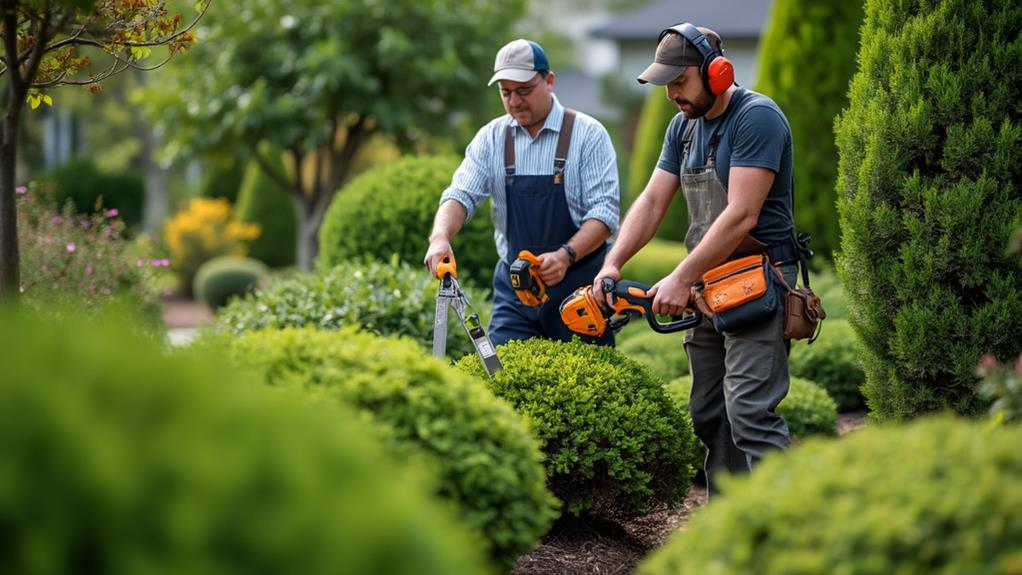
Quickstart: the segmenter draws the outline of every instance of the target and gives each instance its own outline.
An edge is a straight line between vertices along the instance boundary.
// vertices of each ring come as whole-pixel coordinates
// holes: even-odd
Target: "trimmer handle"
[[[638,282],[629,280],[614,281],[610,278],[604,277],[601,286],[605,293],[612,293],[614,302],[612,307],[616,313],[625,316],[644,315],[651,328],[658,333],[671,333],[688,329],[698,326],[702,321],[702,314],[696,309],[689,306],[681,316],[671,316],[671,321],[667,323],[660,323],[652,309],[652,297],[647,294],[650,287]],[[619,325],[627,322],[627,318],[623,318]]]
[[[444,256],[437,264],[435,275],[437,279],[444,280],[447,275],[449,275],[453,278],[457,278],[457,265],[453,255],[451,256]]]

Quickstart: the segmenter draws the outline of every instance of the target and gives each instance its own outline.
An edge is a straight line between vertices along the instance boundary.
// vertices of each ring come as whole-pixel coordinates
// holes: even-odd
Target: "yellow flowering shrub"
[[[233,208],[226,198],[192,198],[186,207],[175,214],[165,225],[165,240],[170,253],[171,268],[178,274],[182,292],[190,292],[194,277],[199,267],[212,258],[225,255],[246,255],[249,242],[257,238],[261,232],[260,225],[235,221],[232,217]]]

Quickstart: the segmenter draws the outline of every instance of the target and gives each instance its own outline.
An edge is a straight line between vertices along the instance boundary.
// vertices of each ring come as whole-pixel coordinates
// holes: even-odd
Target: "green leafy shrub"
[[[232,204],[236,204],[247,164],[235,158],[222,161],[211,161],[208,165],[200,186],[199,196],[207,199],[225,198]]]
[[[656,238],[655,237],[623,266],[621,271],[623,279],[642,282],[651,286],[670,274],[686,255],[687,251],[683,243]]]
[[[167,355],[157,341],[138,337],[135,326],[94,319],[53,324],[33,315],[4,313],[0,321],[0,346],[19,351],[5,357],[0,397],[0,520],[5,535],[0,541],[0,572],[28,574],[94,572],[111,573],[266,573],[413,574],[485,573],[473,536],[454,524],[454,518],[428,495],[432,479],[420,467],[393,464],[384,454],[362,420],[338,406],[314,405],[287,392],[251,387],[242,371],[224,366],[217,349]],[[112,309],[108,317],[128,315]]]
[[[842,232],[842,250],[836,263],[848,297],[850,317],[862,344],[866,381],[862,390],[877,420],[895,420],[945,408],[972,415],[987,407],[975,392],[975,363],[984,352],[1011,358],[1022,340],[1022,264],[1003,249],[1022,217],[1022,109],[1018,104],[1017,78],[1022,77],[1022,45],[1018,42],[1022,5],[1013,0],[995,0],[979,3],[963,0],[935,0],[926,4],[868,0],[858,67],[850,89],[850,105],[837,121],[836,135],[840,154],[838,203]]]
[[[836,441],[813,440],[782,456],[767,458],[752,475],[723,482],[723,496],[695,515],[689,525],[639,567],[639,575],[812,574],[836,572],[852,574],[909,573],[944,575],[967,573],[1017,573],[1022,559],[1018,543],[1022,538],[1022,520],[1017,512],[1022,506],[1022,428],[992,428],[986,424],[944,417],[918,421],[909,426],[868,428]]]
[[[344,325],[359,325],[370,332],[382,335],[404,335],[412,338],[428,349],[432,349],[433,323],[438,282],[420,266],[410,266],[392,259],[390,263],[345,261],[328,271],[278,279],[244,298],[232,301],[218,313],[216,327],[234,334],[271,327],[298,327],[308,325],[323,329],[337,329]],[[475,351],[472,343],[452,309],[449,316],[447,351],[449,357],[456,358]],[[465,288],[473,303],[473,307],[486,323],[490,307],[481,291]]]
[[[991,416],[997,421],[1014,423],[1022,421],[1022,353],[1017,357],[1013,364],[1006,363],[1002,364],[991,354],[985,354],[981,359],[977,367],[977,373],[981,378],[979,390],[983,397],[993,402],[990,411]]]
[[[840,410],[847,411],[862,408],[865,403],[860,389],[865,378],[859,363],[856,348],[856,335],[847,320],[832,320],[828,317],[824,322],[819,338],[810,346],[803,342],[793,342],[790,355],[790,369],[791,375],[807,379],[821,386],[836,402]]]
[[[638,513],[659,502],[677,502],[686,492],[697,460],[696,443],[688,417],[677,411],[658,381],[650,377],[647,371],[612,348],[590,345],[577,340],[568,343],[534,338],[497,347],[504,368],[489,381],[491,388],[528,417],[546,452],[548,485],[570,514],[618,515]],[[466,372],[485,377],[482,366],[475,357],[465,357],[455,365]]]
[[[798,377],[791,377],[789,391],[786,397],[778,406],[777,411],[784,418],[792,437],[802,439],[814,435],[837,435],[837,405],[824,389],[812,382]],[[666,389],[680,410],[688,414],[692,383],[691,376],[682,376],[668,383]]]
[[[848,83],[855,71],[859,29],[863,15],[863,3],[838,0],[779,0],[774,3],[760,45],[756,90],[769,96],[786,112],[791,128],[794,148],[795,216],[797,229],[812,234],[813,247],[819,254],[829,259],[838,246],[839,232],[835,190],[838,157],[833,134],[834,119],[848,104]]]
[[[628,357],[649,368],[652,374],[666,382],[689,373],[689,366],[688,359],[684,346],[684,334],[680,333],[670,334],[660,334],[649,328],[645,320],[641,318],[632,321],[639,324],[633,329],[629,323],[629,335],[625,338],[618,338],[617,349]]]
[[[441,193],[446,189],[459,163],[458,158],[451,156],[435,157],[409,157],[370,169],[347,184],[329,207],[320,230],[318,268],[327,269],[347,259],[370,257],[385,261],[395,252],[401,260],[419,266],[428,246],[428,239]],[[461,282],[490,287],[497,258],[493,236],[494,232],[488,202],[480,206],[452,242]]]
[[[195,277],[193,291],[197,298],[204,302],[214,310],[223,307],[232,297],[242,296],[268,281],[269,271],[265,264],[255,259],[239,256],[220,256],[204,263],[198,270]]]
[[[546,490],[542,454],[524,419],[509,404],[494,397],[484,383],[426,356],[424,351],[410,340],[374,336],[346,327],[337,332],[293,328],[246,333],[232,342],[232,357],[238,364],[259,369],[268,384],[299,387],[353,405],[392,430],[399,454],[409,449],[426,454],[440,477],[439,493],[457,504],[463,521],[484,533],[492,555],[503,567],[509,567],[516,556],[531,549],[556,516],[556,502]]]
[[[249,244],[248,255],[265,263],[271,267],[285,267],[294,265],[296,250],[296,216],[290,194],[267,176],[256,162],[250,162],[245,171],[240,187],[235,217],[239,222],[259,224],[261,231],[260,235]],[[279,169],[283,172],[283,161],[278,161]],[[271,157],[279,158],[279,154],[271,154]]]
[[[126,225],[130,227],[139,225],[142,221],[144,198],[144,184],[141,176],[130,173],[114,174],[100,171],[92,158],[78,157],[54,168],[42,176],[41,180],[52,181],[55,185],[55,197],[59,206],[70,200],[79,214],[88,214],[94,211],[100,198],[104,209],[116,209]]]
[[[630,156],[626,194],[627,205],[632,205],[644,189],[656,166],[661,153],[667,128],[671,120],[680,113],[675,103],[667,98],[662,87],[655,87],[646,98],[640,114],[634,138],[635,147]],[[656,237],[666,240],[677,242],[683,242],[688,226],[688,213],[683,194],[679,190],[673,198],[663,221],[656,232]]]
[[[814,260],[811,270],[810,278],[812,290],[821,298],[827,315],[826,321],[847,319],[848,315],[847,302],[843,287],[834,267],[828,263],[823,263],[819,260]]]

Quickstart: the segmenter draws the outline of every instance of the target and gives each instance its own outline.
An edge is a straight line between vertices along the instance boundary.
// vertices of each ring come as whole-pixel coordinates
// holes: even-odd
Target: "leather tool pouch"
[[[826,313],[822,305],[821,299],[810,288],[789,288],[785,285],[787,291],[785,302],[784,337],[788,339],[808,339],[811,344],[818,336],[822,320],[826,318]]]
[[[776,279],[771,270],[769,260],[763,253],[730,261],[708,271],[703,276],[703,294],[706,304],[713,313],[712,319],[714,327],[718,332],[734,331],[763,320],[775,313],[780,299]]]

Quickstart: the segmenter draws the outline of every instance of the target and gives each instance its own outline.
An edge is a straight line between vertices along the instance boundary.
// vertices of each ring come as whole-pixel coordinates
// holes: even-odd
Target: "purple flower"
[[[76,242],[67,242],[66,247],[67,251],[72,253],[76,251],[77,247],[75,243]]]
[[[92,264],[90,264],[92,263],[88,264],[86,269],[86,273],[90,275],[93,274],[94,270],[94,268]]]
[[[51,220],[51,224],[56,226],[57,225],[61,225],[63,222],[63,218],[59,216],[54,216]]]
[[[136,262],[136,266],[139,267],[143,267],[145,263],[143,259],[137,259]]]
[[[108,210],[106,210],[105,215],[110,218],[118,216],[119,212],[116,208],[112,208]]]
[[[27,192],[27,187],[25,186],[20,186],[16,188],[16,193],[19,194],[26,194]]]
[[[161,262],[164,267],[168,267],[170,266],[170,262],[169,259],[165,258],[161,260]]]

